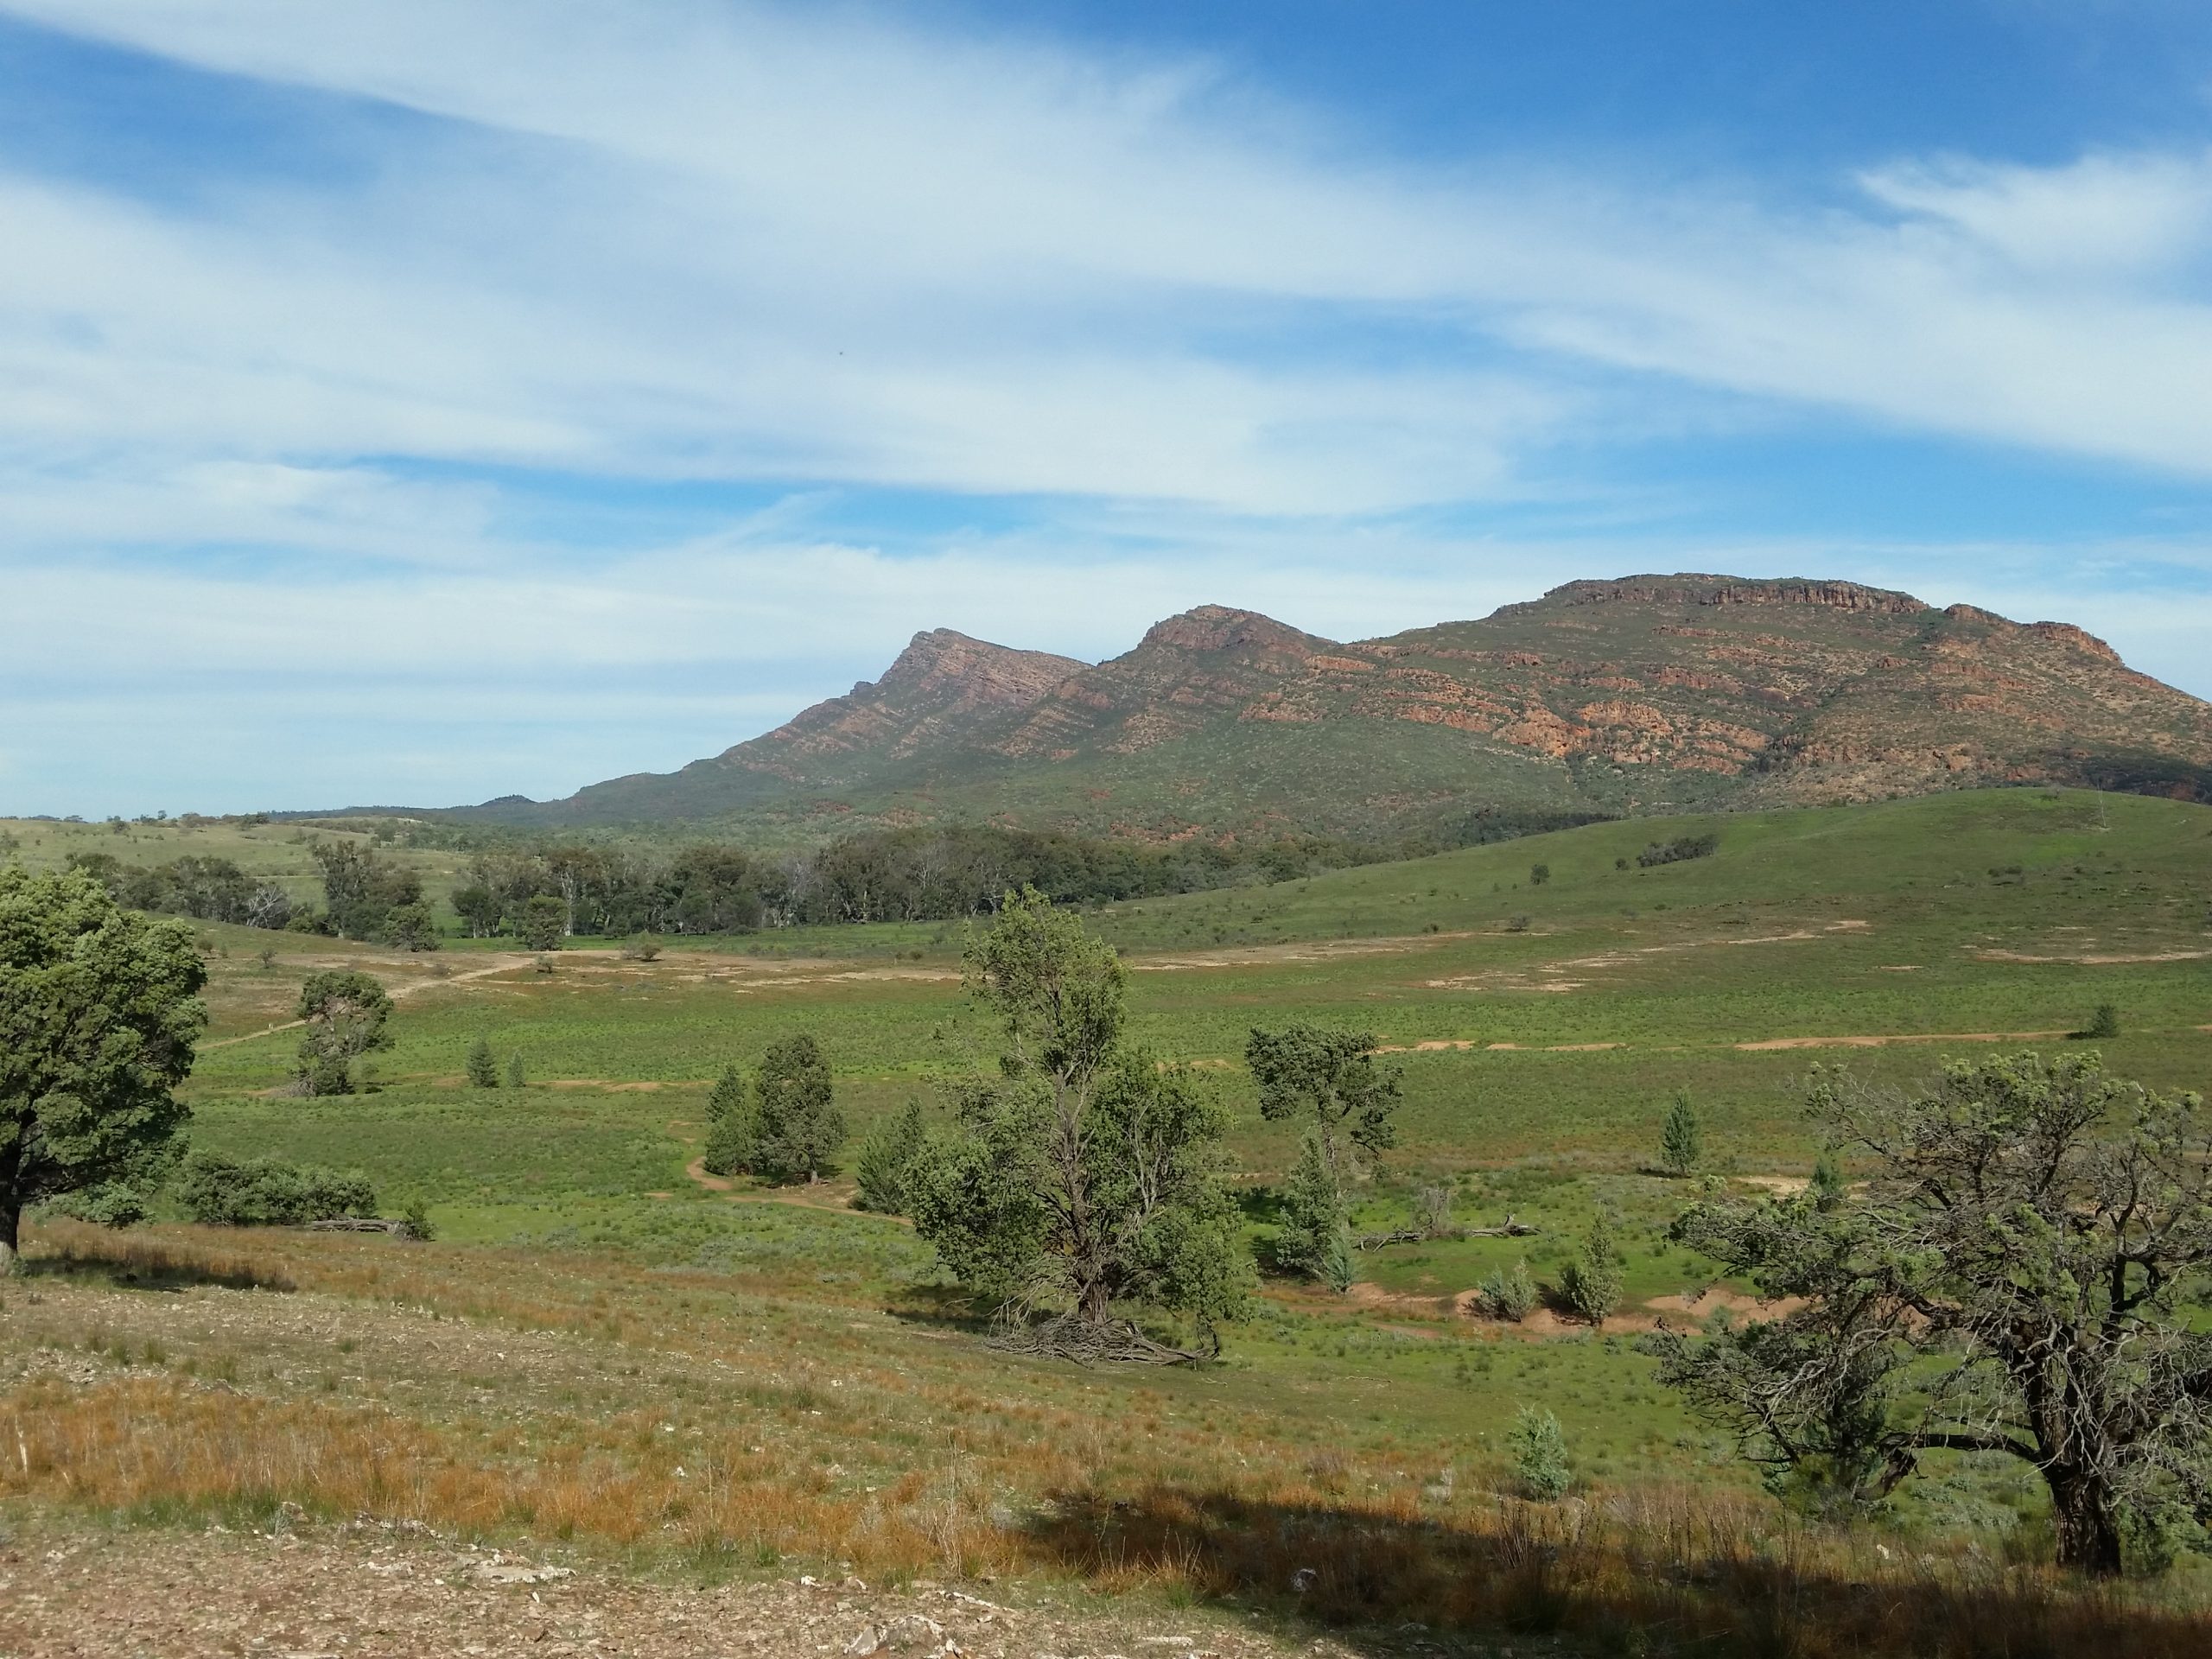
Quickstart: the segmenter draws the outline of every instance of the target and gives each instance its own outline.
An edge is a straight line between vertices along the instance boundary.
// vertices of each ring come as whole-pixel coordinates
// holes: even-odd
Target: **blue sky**
[[[747,5],[727,0],[404,0],[306,8],[278,0],[0,0],[0,811],[105,813],[542,796],[714,752],[879,669],[926,626],[1096,658],[1190,603],[1238,602],[1339,639],[1478,614],[1572,577],[1672,569],[1846,576],[2094,629],[2144,671],[2212,696],[2212,7],[2165,0],[1864,0],[1846,8],[1691,0],[1429,3]]]

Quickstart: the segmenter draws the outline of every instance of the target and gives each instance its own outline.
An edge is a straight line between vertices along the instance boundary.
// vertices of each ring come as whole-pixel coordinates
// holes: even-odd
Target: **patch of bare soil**
[[[1300,1652],[1350,1659],[1352,1650],[1330,1639],[1304,1643],[1235,1624],[1223,1615],[1098,1602],[1070,1608],[1020,1590],[918,1582],[905,1590],[801,1578],[699,1588],[623,1579],[598,1570],[477,1549],[429,1535],[365,1524],[302,1533],[97,1532],[36,1516],[21,1519],[0,1548],[0,1651],[25,1659],[123,1655],[208,1656],[258,1653],[313,1659],[625,1654],[638,1659],[690,1659],[706,1655],[976,1656],[986,1659],[1120,1653],[1264,1659]]]
[[[1743,1175],[1733,1178],[1742,1184],[1759,1188],[1782,1197],[1791,1197],[1808,1189],[1810,1184],[1807,1178],[1789,1175]]]
[[[1175,952],[1171,955],[1125,957],[1125,965],[1133,972],[1179,971],[1379,955],[1408,954],[1437,948],[1445,944],[1476,936],[1465,931],[1345,940],[1320,940]]]
[[[707,1173],[702,1159],[694,1159],[684,1167],[687,1176],[702,1187],[737,1203],[776,1204],[845,1214],[874,1212],[856,1212],[849,1200],[856,1189],[850,1183],[827,1181],[799,1185],[741,1192],[731,1179]],[[876,1215],[875,1218],[909,1227],[913,1224],[906,1217]]]
[[[397,1001],[427,990],[480,979],[530,966],[535,960],[531,955],[503,955],[490,965],[440,976],[427,977],[385,986],[388,995]],[[303,1020],[290,1020],[252,1032],[200,1044],[202,1049],[226,1046],[252,1040],[303,1026]],[[361,964],[350,959],[336,959],[340,966],[356,967]]]
[[[1879,1047],[1891,1045],[1954,1042],[1992,1042],[2064,1039],[2069,1033],[2063,1031],[2007,1032],[1831,1035],[1777,1038],[1736,1043],[1733,1046],[1739,1051],[1759,1052],[1827,1047]]]
[[[2004,950],[1988,949],[1974,952],[1978,960],[2032,963],[2064,963],[2073,965],[2115,965],[2166,963],[2212,958],[2212,950],[2197,949],[2128,953],[2029,954]]]
[[[1805,1305],[1804,1299],[1791,1297],[1766,1301],[1741,1294],[1713,1287],[1693,1298],[1675,1294],[1647,1300],[1643,1306],[1662,1314],[1682,1314],[1700,1321],[1724,1309],[1764,1320],[1779,1319]]]

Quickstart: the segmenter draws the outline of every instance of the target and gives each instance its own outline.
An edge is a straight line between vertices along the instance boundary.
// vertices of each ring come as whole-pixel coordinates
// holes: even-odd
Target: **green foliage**
[[[1815,1160],[1808,1188],[1809,1199],[1819,1211],[1830,1214],[1847,1200],[1847,1185],[1840,1164],[1832,1150],[1824,1149]]]
[[[353,1065],[363,1055],[393,1046],[387,1028],[393,1004],[377,980],[362,972],[334,970],[315,973],[303,984],[295,1014],[308,1027],[299,1047],[296,1074],[305,1093],[316,1096],[350,1094],[354,1090]]]
[[[22,1211],[30,1204],[114,1183],[134,1185],[157,1179],[188,1110],[170,1092],[189,1072],[207,1012],[196,996],[207,976],[189,930],[179,923],[155,923],[120,908],[101,886],[81,874],[33,874],[13,863],[0,869],[0,1276],[13,1270]]]
[[[817,1179],[831,1165],[846,1137],[846,1123],[835,1102],[833,1083],[826,1058],[812,1035],[801,1033],[769,1046],[757,1074],[755,1137],[751,1161],[753,1172],[772,1183]]]
[[[1783,1320],[1701,1344],[1677,1334],[1654,1339],[1663,1376],[1703,1414],[1732,1429],[1748,1456],[1787,1471],[1826,1458],[1834,1483],[1879,1496],[1909,1477],[1926,1449],[1989,1452],[2027,1464],[2050,1489],[2061,1563],[2107,1575],[2122,1570],[2126,1522],[2212,1486],[2212,1350],[2191,1318],[2212,1271],[2212,1129],[2196,1096],[2163,1096],[2104,1074],[2095,1054],[2019,1054],[1949,1065],[1934,1086],[1910,1095],[1867,1089],[1840,1068],[1813,1068],[1810,1114],[1827,1135],[1875,1165],[1866,1200],[1824,1211],[1808,1197],[1784,1204],[1717,1201],[1695,1206],[1676,1222],[1675,1236],[1756,1282],[1764,1295],[1806,1299]]]
[[[387,914],[383,936],[388,942],[399,948],[416,954],[437,950],[441,945],[429,906],[418,902],[394,906]]]
[[[109,1181],[57,1196],[41,1206],[42,1211],[94,1224],[119,1229],[130,1227],[143,1220],[148,1213],[148,1201],[140,1189],[123,1181]]]
[[[204,1149],[196,1149],[185,1158],[175,1185],[175,1197],[194,1220],[202,1224],[234,1226],[297,1225],[309,1221],[375,1213],[375,1191],[365,1175],[299,1165],[270,1155],[236,1160]]]
[[[757,1136],[757,1119],[753,1096],[739,1068],[733,1065],[725,1067],[709,1093],[706,1103],[707,1130],[702,1160],[702,1167],[714,1175],[728,1177],[751,1170]]]
[[[1283,1186],[1282,1225],[1274,1243],[1273,1258],[1279,1269],[1325,1282],[1341,1294],[1352,1282],[1348,1244],[1349,1218],[1344,1196],[1329,1168],[1319,1128],[1309,1128],[1302,1137],[1300,1155]]]
[[[1562,1271],[1561,1291],[1571,1310],[1600,1327],[1618,1306],[1624,1286],[1615,1218],[1609,1209],[1599,1207],[1576,1254]]]
[[[1516,1261],[1510,1269],[1496,1269],[1484,1276],[1478,1289],[1482,1306],[1492,1317],[1515,1324],[1522,1321],[1538,1303],[1538,1293],[1524,1259]]]
[[[330,928],[346,938],[362,940],[379,939],[389,935],[393,912],[419,906],[423,897],[419,876],[359,842],[330,840],[316,842],[308,850],[321,873],[325,895],[325,909]]]
[[[1554,1502],[1566,1496],[1573,1483],[1565,1437],[1555,1415],[1548,1410],[1525,1406],[1517,1412],[1505,1434],[1513,1481],[1524,1497],[1539,1502]]]
[[[1662,1127],[1662,1163],[1668,1173],[1680,1178],[1694,1173],[1702,1161],[1702,1124],[1698,1112],[1688,1091],[1676,1092]]]
[[[430,1242],[435,1237],[435,1230],[429,1218],[426,1204],[419,1198],[410,1201],[402,1215],[410,1236],[418,1242]]]
[[[559,897],[542,893],[528,899],[522,907],[518,927],[518,936],[527,949],[538,951],[558,950],[568,932],[568,907]]]
[[[467,1051],[466,1061],[466,1074],[470,1086],[481,1089],[497,1089],[499,1082],[499,1072],[488,1039],[480,1033],[472,1042]]]
[[[505,1071],[505,1085],[511,1090],[521,1090],[526,1086],[525,1067],[520,1050],[511,1052]]]
[[[880,1120],[863,1141],[854,1166],[858,1188],[855,1207],[884,1214],[907,1215],[912,1171],[925,1148],[928,1131],[920,1102],[911,1099],[899,1112]]]
[[[2120,1011],[2115,1004],[2107,1001],[2099,1004],[2083,1033],[2085,1037],[2095,1039],[2115,1039],[2122,1033]]]
[[[1716,831],[1683,836],[1667,842],[1649,843],[1636,859],[1639,866],[1650,868],[1708,857],[1718,850],[1719,837]]]
[[[917,1230],[965,1287],[1015,1318],[1039,1308],[1065,1309],[1086,1326],[1103,1324],[1116,1304],[1147,1305],[1188,1316],[1210,1333],[1245,1308],[1252,1274],[1235,1210],[1221,1184],[1219,1145],[1227,1118],[1191,1070],[1120,1046],[1126,976],[1115,954],[1033,890],[1008,896],[997,925],[968,948],[970,993],[997,1015],[1008,1040],[996,1079],[972,1079],[955,1090],[956,1127],[932,1139],[912,1166],[909,1187]]]
[[[1548,863],[1538,862],[1530,867],[1529,880],[1532,886],[1543,886],[1551,880],[1551,870]]]
[[[1313,1142],[1341,1211],[1351,1187],[1368,1173],[1362,1154],[1371,1156],[1397,1144],[1393,1116],[1401,1101],[1401,1081],[1396,1071],[1377,1066],[1372,1053],[1379,1040],[1371,1031],[1326,1028],[1300,1020],[1277,1032],[1252,1028],[1244,1053],[1257,1089],[1262,1116],[1272,1121],[1305,1117],[1313,1128]]]

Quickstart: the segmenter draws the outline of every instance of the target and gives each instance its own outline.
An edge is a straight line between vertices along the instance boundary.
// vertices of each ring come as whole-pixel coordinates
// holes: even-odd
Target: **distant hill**
[[[1348,644],[1312,636],[1252,612],[1208,605],[1157,623],[1130,652],[1096,665],[981,642],[944,629],[918,634],[880,679],[806,710],[784,727],[671,774],[631,774],[547,804],[506,798],[455,815],[543,828],[689,819],[808,838],[848,828],[958,817],[1153,838],[1201,834],[1469,836],[1487,823],[1524,828],[1593,815],[1838,803],[2001,784],[2072,784],[2212,802],[2212,706],[2127,668],[2103,642],[2065,623],[2018,624],[1967,606],[1937,610],[1907,594],[1839,582],[1682,575],[1572,583],[1487,617]]]

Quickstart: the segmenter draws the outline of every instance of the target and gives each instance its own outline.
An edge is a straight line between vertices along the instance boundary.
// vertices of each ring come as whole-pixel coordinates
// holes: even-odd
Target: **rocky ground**
[[[0,1659],[180,1659],[181,1656],[256,1655],[275,1659],[369,1659],[372,1656],[636,1656],[639,1659],[766,1655],[970,1656],[988,1659],[1198,1659],[1376,1653],[1381,1649],[1273,1634],[1212,1611],[1143,1608],[1131,1601],[982,1585],[952,1587],[922,1580],[899,1589],[800,1577],[692,1588],[457,1546],[437,1538],[376,1526],[250,1535],[166,1529],[95,1530],[64,1517],[0,1514]],[[1421,1651],[1418,1631],[1390,1651]]]

